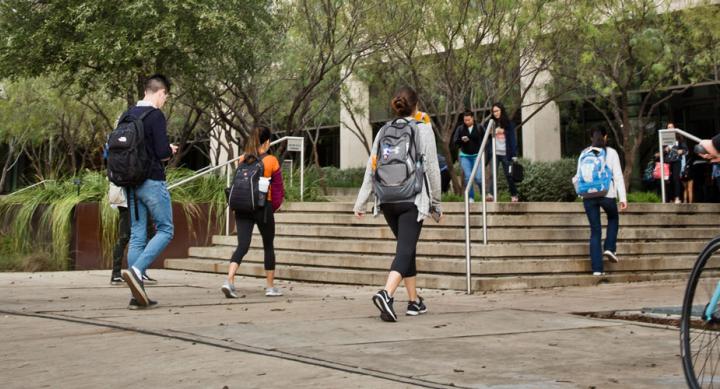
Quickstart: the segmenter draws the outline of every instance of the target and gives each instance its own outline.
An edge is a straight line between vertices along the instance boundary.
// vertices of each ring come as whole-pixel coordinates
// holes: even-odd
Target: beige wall
[[[369,86],[365,83],[351,75],[345,82],[343,90],[343,104],[341,104],[340,121],[340,169],[360,167],[365,167],[369,156],[363,141],[357,135],[364,136],[366,142],[370,145],[372,144],[372,130],[369,119]]]
[[[542,72],[537,77],[526,95],[522,105],[522,115],[523,119],[530,117],[525,123],[522,128],[523,145],[522,156],[533,161],[553,161],[561,158],[560,114],[558,106],[553,100],[540,109],[542,103],[548,98],[544,87],[552,80],[549,72]],[[526,80],[524,79],[520,81],[524,89]]]

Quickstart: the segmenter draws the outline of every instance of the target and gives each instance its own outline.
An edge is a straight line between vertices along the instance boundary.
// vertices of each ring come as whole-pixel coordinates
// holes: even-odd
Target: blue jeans
[[[584,208],[590,224],[591,235],[590,236],[590,252],[592,272],[603,272],[603,250],[601,250],[602,228],[600,214],[600,207],[606,212],[608,223],[606,237],[604,245],[604,250],[609,250],[615,253],[619,226],[619,217],[618,210],[615,198],[600,197],[602,198],[583,199]]]
[[[165,248],[173,238],[174,231],[171,200],[165,181],[148,180],[137,188],[128,190],[127,197],[131,220],[131,230],[128,254],[128,267],[135,267],[143,274]],[[148,211],[155,224],[156,230],[155,235],[148,242],[147,235],[147,227]],[[137,196],[137,216],[135,200]]]
[[[461,166],[463,173],[464,186],[467,186],[469,179],[471,173],[477,156],[468,156],[460,155],[459,158]],[[481,189],[484,170],[482,166],[478,166],[475,177],[474,182],[478,185],[479,189]],[[471,186],[469,193],[469,198],[474,198],[474,188]]]

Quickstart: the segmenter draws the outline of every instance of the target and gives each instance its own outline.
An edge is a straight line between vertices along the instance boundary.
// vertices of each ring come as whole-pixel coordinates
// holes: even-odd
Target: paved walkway
[[[679,356],[679,336],[676,328],[629,322],[587,318],[572,313],[680,305],[684,286],[682,282],[662,282],[490,293],[469,296],[454,291],[423,290],[430,313],[419,317],[401,316],[398,323],[382,323],[369,297],[378,288],[280,282],[285,297],[265,298],[261,279],[238,278],[239,300],[226,300],[219,291],[223,276],[172,271],[151,271],[160,284],[147,288],[151,297],[160,301],[159,308],[145,311],[127,311],[128,288],[108,286],[109,271],[48,273],[1,273],[0,278],[0,384],[3,388],[128,388],[392,388],[415,387],[535,388],[679,388],[685,386]],[[401,288],[396,300],[407,300]],[[400,312],[406,303],[398,301],[395,306]]]

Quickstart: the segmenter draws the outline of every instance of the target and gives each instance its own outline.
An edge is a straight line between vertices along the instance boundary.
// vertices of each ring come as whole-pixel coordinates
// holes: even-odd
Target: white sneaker
[[[227,281],[221,288],[221,290],[224,294],[226,298],[238,298],[234,285],[230,284]]]
[[[282,296],[283,294],[278,287],[272,287],[270,288],[266,288],[266,293],[264,294],[268,297],[273,297]]]
[[[469,203],[474,203],[475,202],[474,198],[469,198]]]
[[[607,257],[610,262],[614,263],[618,263],[619,261],[619,259],[615,253],[609,250],[605,250],[603,254],[606,258]]]
[[[593,272],[593,274],[592,272],[593,276],[603,276],[607,274],[604,272]]]

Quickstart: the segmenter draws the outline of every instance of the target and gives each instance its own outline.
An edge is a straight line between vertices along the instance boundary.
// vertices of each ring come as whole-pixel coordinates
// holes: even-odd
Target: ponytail
[[[253,155],[258,157],[260,153],[259,151],[260,147],[271,138],[271,132],[269,128],[264,126],[260,126],[253,128],[247,138],[244,147],[244,154],[247,156]]]

